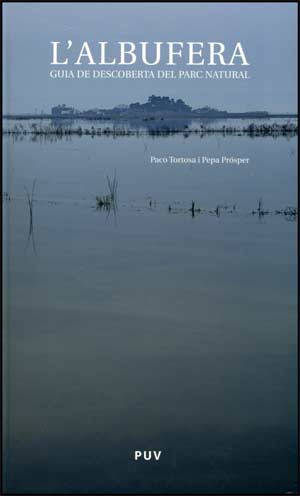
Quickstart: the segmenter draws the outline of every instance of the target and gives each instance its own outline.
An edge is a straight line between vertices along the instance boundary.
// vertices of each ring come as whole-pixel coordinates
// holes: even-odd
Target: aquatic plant
[[[113,178],[111,178],[107,175],[106,177],[107,181],[107,185],[109,192],[109,194],[100,196],[96,196],[96,199],[97,207],[100,208],[110,209],[111,207],[116,208],[117,206],[117,198],[118,182],[116,172],[116,170],[115,170]]]
[[[25,185],[24,188],[26,193],[29,210],[30,219],[29,226],[28,236],[27,245],[27,247],[30,240],[31,239],[32,240],[32,244],[35,255],[37,254],[36,251],[34,235],[33,222],[33,210],[34,194],[36,182],[36,179],[35,179],[32,186],[31,195]]]
[[[34,193],[36,182],[36,178],[33,182],[32,190],[30,195],[28,190],[25,185],[24,188],[26,193],[28,205],[29,206],[30,220],[30,221],[32,225],[33,213],[33,209]]]
[[[107,182],[110,194],[111,200],[114,204],[117,200],[117,196],[118,182],[116,174],[116,170],[115,169],[113,178],[111,180],[108,175],[107,178]]]

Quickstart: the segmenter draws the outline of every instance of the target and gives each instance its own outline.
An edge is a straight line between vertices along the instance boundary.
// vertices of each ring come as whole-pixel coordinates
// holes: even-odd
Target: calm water
[[[297,311],[296,222],[272,213],[260,219],[251,213],[262,196],[264,208],[272,211],[297,204],[297,138],[206,137],[130,138],[81,137],[56,142],[4,139],[4,189],[12,199],[4,202],[5,366],[4,470],[5,490],[10,493],[245,493],[297,492]],[[251,158],[249,165],[152,165],[149,157],[236,156]],[[119,181],[118,214],[95,210],[95,195],[106,194],[106,174],[112,175],[115,169]],[[28,240],[29,214],[24,187],[31,188],[33,180],[37,179],[33,218],[33,235]],[[133,462],[133,450],[162,450],[160,462]],[[193,218],[188,210],[192,200],[206,211]],[[237,207],[233,213],[222,209],[219,217],[208,211],[225,204]]]

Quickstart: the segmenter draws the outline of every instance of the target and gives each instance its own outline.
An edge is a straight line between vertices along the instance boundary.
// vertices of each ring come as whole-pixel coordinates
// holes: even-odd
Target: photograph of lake
[[[3,229],[3,390],[2,494],[94,495],[299,494],[298,406],[297,237],[298,218],[297,11],[296,2],[276,3],[106,3],[4,2],[4,61],[2,205]],[[154,80],[132,74],[98,79],[77,73],[94,69],[109,71],[154,71]],[[202,71],[201,79],[180,79],[178,70]],[[72,70],[75,77],[52,77],[51,70]],[[217,79],[206,76],[213,69]]]

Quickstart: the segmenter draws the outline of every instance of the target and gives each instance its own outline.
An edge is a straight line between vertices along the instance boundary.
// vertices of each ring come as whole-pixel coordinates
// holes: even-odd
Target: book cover
[[[298,494],[297,241],[298,206],[297,201],[297,2],[165,2],[4,2],[3,9],[3,333],[3,379],[2,494],[45,495]]]

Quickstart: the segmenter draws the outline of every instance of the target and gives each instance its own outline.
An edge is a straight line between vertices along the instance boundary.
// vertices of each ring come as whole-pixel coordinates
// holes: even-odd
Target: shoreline
[[[243,119],[247,120],[251,119],[260,120],[266,120],[275,118],[298,119],[298,113],[291,114],[285,113],[282,114],[278,113],[263,115],[255,115],[255,113],[232,112],[225,115],[222,113],[214,115],[208,116],[192,113],[177,115],[164,115],[160,114],[156,116],[152,114],[139,116],[133,114],[121,115],[107,112],[107,115],[100,116],[76,115],[64,115],[58,116],[50,114],[6,114],[2,115],[2,119],[7,120],[45,120],[49,119],[54,120],[70,120],[75,121],[79,120],[96,121],[104,121],[108,120],[117,122],[120,121],[132,120],[139,121],[153,120],[170,119],[178,120],[185,119],[202,119],[206,121],[210,121],[218,119],[224,120],[231,119]]]

